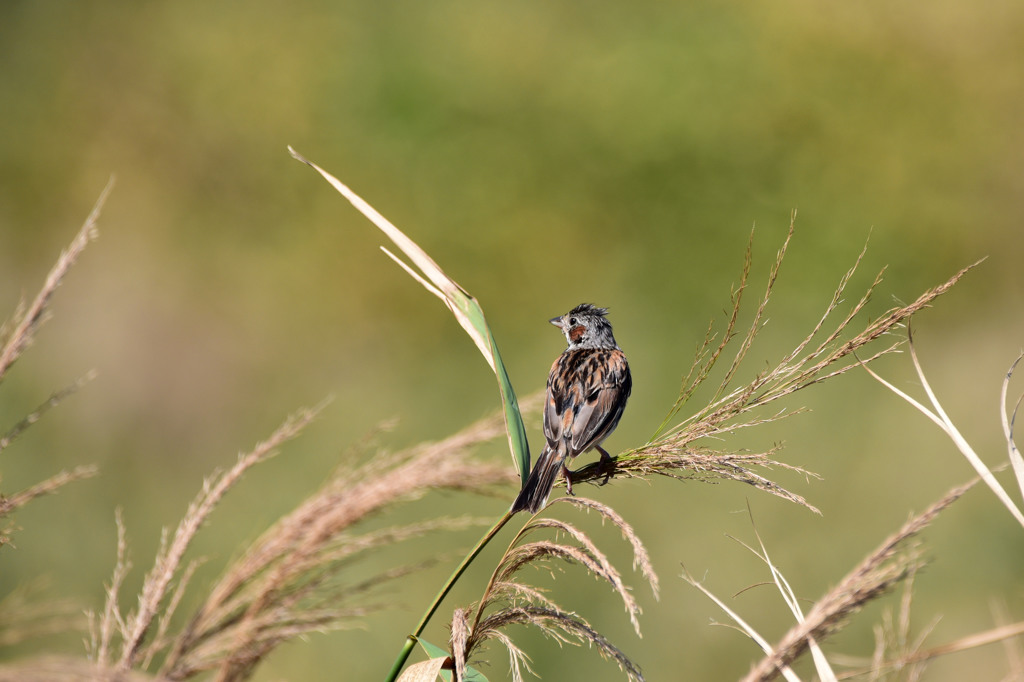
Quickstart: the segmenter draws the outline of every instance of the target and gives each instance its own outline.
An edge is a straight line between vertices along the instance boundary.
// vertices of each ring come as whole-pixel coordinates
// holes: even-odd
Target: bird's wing
[[[565,353],[552,364],[547,384],[546,399],[543,416],[543,431],[548,445],[554,448],[560,443],[565,425],[563,417],[566,411],[566,386],[563,380],[564,374],[561,369],[565,359]]]
[[[580,370],[578,381],[574,383],[574,397],[573,414],[569,430],[571,434],[570,449],[573,454],[582,453],[600,443],[616,426],[622,414],[631,390],[631,377],[623,352],[616,350],[592,351]]]

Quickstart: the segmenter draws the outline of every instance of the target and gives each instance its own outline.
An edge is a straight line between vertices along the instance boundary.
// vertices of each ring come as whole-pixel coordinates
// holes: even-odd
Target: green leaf
[[[418,642],[430,658],[434,659],[440,657],[448,657],[449,654],[447,650],[428,642],[421,638],[417,638]],[[467,672],[465,678],[465,682],[488,682],[486,677],[474,668],[467,666]],[[452,672],[449,670],[441,670],[440,674],[448,682],[452,679]]]

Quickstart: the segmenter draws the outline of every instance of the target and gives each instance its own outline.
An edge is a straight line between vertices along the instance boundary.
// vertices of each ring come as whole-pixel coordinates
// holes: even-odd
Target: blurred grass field
[[[312,490],[375,424],[399,419],[381,440],[389,449],[444,437],[498,406],[493,377],[447,311],[379,253],[377,231],[285,150],[289,143],[356,190],[421,245],[482,303],[520,396],[539,390],[563,342],[545,320],[584,300],[607,307],[636,382],[630,407],[607,447],[613,452],[644,442],[668,410],[710,318],[722,321],[755,223],[753,287],[758,290],[796,208],[797,231],[744,379],[790,350],[816,323],[840,277],[871,238],[850,299],[889,266],[864,321],[987,255],[986,261],[914,322],[918,351],[943,404],[982,456],[994,463],[1006,456],[997,414],[999,382],[1024,343],[1024,90],[1024,6],[1010,2],[831,5],[798,1],[721,3],[411,2],[70,4],[42,1],[0,7],[0,311],[33,294],[112,173],[118,181],[100,221],[100,235],[56,295],[52,319],[0,389],[1,431],[58,389],[94,368],[99,376],[10,447],[1,466],[5,493],[62,469],[95,462],[101,472],[19,512],[13,547],[3,548],[0,595],[44,576],[48,594],[99,610],[114,561],[114,509],[123,508],[135,567],[125,591],[139,587],[164,526],[174,526],[205,475],[264,437],[296,407],[335,399],[306,435],[246,477],[199,536],[200,585],[209,583],[240,547]],[[721,595],[768,578],[754,558],[725,535],[751,539],[747,500],[773,559],[803,598],[816,599],[889,532],[973,473],[935,427],[864,374],[855,372],[789,401],[812,410],[726,444],[759,450],[785,442],[780,458],[822,474],[821,482],[776,471],[776,478],[823,510],[823,517],[735,484],[621,482],[584,492],[617,507],[646,541],[663,582],[660,602],[638,588],[644,637],[638,640],[603,586],[565,574],[555,589],[642,666],[648,679],[736,680],[759,654],[742,635],[707,623],[722,616],[679,577],[681,563]],[[915,581],[915,632],[941,616],[927,642],[938,644],[993,625],[993,599],[1024,620],[1022,529],[979,487],[944,513],[923,538],[931,564]],[[451,560],[406,582],[392,609],[367,619],[364,628],[288,644],[266,661],[256,680],[378,679],[442,579],[480,533],[471,531],[406,544],[364,571],[450,551]],[[524,635],[524,645],[543,679],[619,679],[616,669],[592,654]],[[1009,668],[996,646],[943,658],[928,669],[927,680],[1002,679]],[[376,523],[451,513],[497,517],[513,497],[504,500],[445,494],[419,501]],[[791,624],[775,594],[763,588],[736,596],[734,605],[772,640]],[[830,650],[869,656],[876,624],[893,598],[859,616]],[[485,568],[469,573],[428,632],[442,642],[451,605],[476,599]],[[0,651],[3,661],[34,652],[82,652],[76,633]],[[876,368],[906,391],[919,391],[908,356],[893,356]],[[505,680],[505,656],[496,650],[485,674]],[[497,443],[495,461],[512,462]]]

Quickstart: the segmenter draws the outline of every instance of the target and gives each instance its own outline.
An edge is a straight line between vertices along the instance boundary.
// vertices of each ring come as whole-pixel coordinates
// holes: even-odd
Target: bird
[[[553,364],[547,381],[543,423],[545,445],[535,465],[512,506],[510,513],[528,510],[534,514],[544,507],[559,474],[564,476],[568,495],[573,493],[568,461],[592,449],[599,450],[602,466],[611,466],[611,457],[600,445],[615,429],[623,413],[632,388],[632,378],[625,355],[616,343],[606,310],[584,302],[563,315],[549,320],[565,334],[568,346]]]

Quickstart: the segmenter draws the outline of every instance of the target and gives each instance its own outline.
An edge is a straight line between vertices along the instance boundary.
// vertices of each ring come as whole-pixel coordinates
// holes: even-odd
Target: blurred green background
[[[563,342],[545,320],[584,300],[606,306],[634,370],[635,394],[609,449],[641,444],[661,421],[710,319],[723,320],[751,227],[756,224],[754,292],[759,291],[795,207],[798,229],[761,337],[741,379],[776,361],[809,331],[870,234],[869,252],[848,296],[854,299],[884,265],[888,273],[860,325],[986,255],[988,260],[915,322],[921,360],[950,414],[990,464],[1006,459],[998,419],[999,382],[1024,342],[1024,229],[1024,5],[1018,2],[565,2],[221,2],[73,3],[7,1],[0,10],[0,311],[33,294],[113,172],[118,182],[100,221],[101,234],[57,294],[53,318],[0,390],[3,429],[55,391],[94,367],[99,377],[5,452],[3,490],[12,493],[62,468],[96,462],[102,474],[33,504],[16,517],[15,547],[4,548],[0,592],[45,579],[47,593],[98,610],[115,557],[114,509],[124,509],[135,569],[126,587],[126,605],[151,563],[162,526],[174,526],[204,477],[268,434],[289,412],[333,394],[334,402],[303,438],[246,478],[202,531],[195,554],[208,556],[192,597],[259,531],[310,493],[373,425],[397,416],[399,425],[382,439],[389,449],[449,434],[498,406],[493,376],[447,311],[378,252],[379,234],[316,175],[286,154],[288,143],[342,179],[413,237],[483,304],[520,395],[539,390]],[[609,589],[568,568],[554,592],[642,665],[648,679],[725,680],[740,677],[759,654],[746,637],[708,622],[723,619],[713,604],[679,579],[681,561],[774,642],[793,621],[769,586],[729,597],[768,575],[728,534],[753,541],[746,502],[775,561],[809,605],[889,533],[973,472],[935,427],[860,371],[791,399],[812,412],[720,445],[764,449],[784,442],[781,458],[822,474],[821,482],[781,471],[771,475],[822,509],[822,517],[744,486],[660,480],[583,491],[615,506],[647,541],[664,586],[660,602],[630,574],[645,611],[639,640]],[[915,582],[914,636],[936,623],[925,645],[936,645],[994,625],[993,601],[1024,620],[1024,530],[980,487],[946,512],[922,538],[932,564]],[[367,571],[440,554],[441,565],[376,598],[395,606],[350,630],[287,645],[266,660],[257,680],[380,679],[441,580],[479,533],[472,531],[406,545]],[[620,679],[619,671],[593,653],[516,632],[544,679]],[[507,507],[508,500],[437,494],[398,510],[378,524],[452,513],[495,517]],[[928,680],[1001,679],[1009,668],[1000,646],[936,661]],[[862,613],[827,651],[867,656],[889,600]],[[452,606],[474,600],[489,569],[485,560],[442,609],[427,637],[443,643]],[[0,654],[7,661],[31,652],[82,652],[76,635],[44,639]],[[899,387],[922,395],[905,354],[877,365]],[[493,649],[484,671],[493,680],[508,679],[505,654]],[[628,558],[616,532],[595,531],[627,571]],[[509,462],[499,443],[489,456]]]

